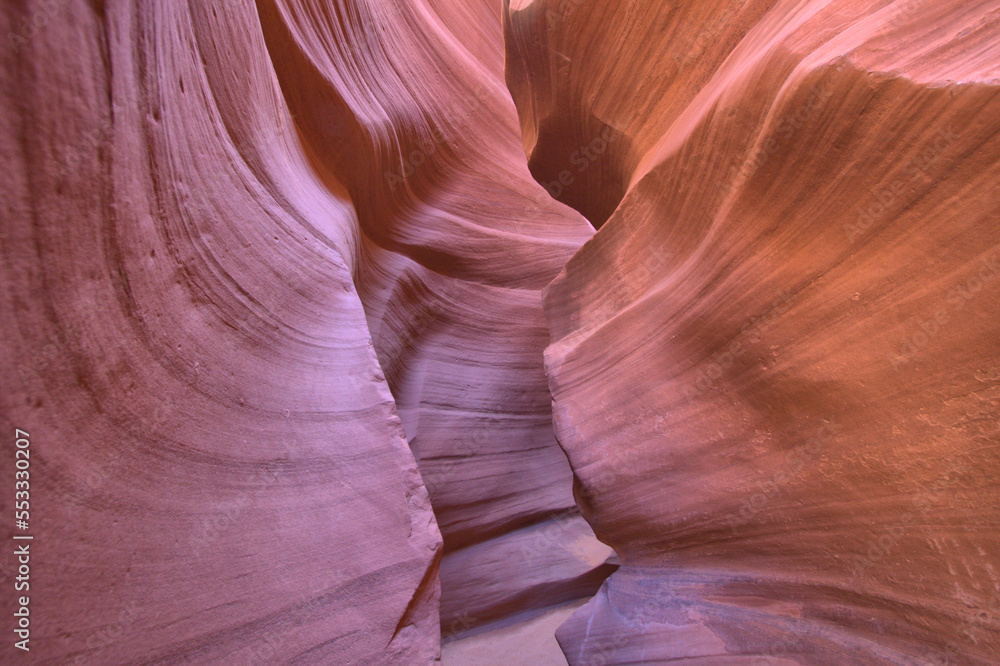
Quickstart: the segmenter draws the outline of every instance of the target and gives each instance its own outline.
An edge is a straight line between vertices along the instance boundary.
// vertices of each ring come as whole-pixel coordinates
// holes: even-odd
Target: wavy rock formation
[[[549,338],[539,293],[593,230],[586,221],[557,204],[531,179],[519,144],[516,112],[503,85],[503,48],[498,9],[488,3],[429,7],[367,2],[317,2],[258,3],[271,58],[301,134],[320,172],[342,184],[357,209],[361,238],[357,283],[378,354],[429,492],[444,539],[446,555],[560,515],[573,508],[570,468],[552,433],[550,399],[541,358]],[[492,558],[476,559],[466,553],[460,567],[450,563],[442,618],[445,634],[457,633],[510,610],[551,603],[545,596],[525,601],[520,584],[505,572],[490,569]],[[571,589],[576,596],[591,595],[601,581],[592,574],[582,586],[576,568],[565,569],[556,543],[549,549],[535,549],[536,565],[546,570],[546,583]],[[480,49],[472,53],[459,29],[479,26]],[[491,570],[492,585],[482,587],[483,567]],[[474,552],[485,557],[491,548],[477,548]],[[455,25],[465,11],[473,16]]]
[[[539,293],[593,230],[583,218],[553,201],[530,176],[520,145],[516,112],[504,87],[501,13],[489,3],[245,2],[230,3],[31,2],[4,9],[3,148],[11,179],[4,200],[4,335],[13,352],[3,362],[5,422],[32,435],[37,578],[31,590],[38,652],[46,660],[81,663],[262,661],[427,663],[438,655],[441,533],[450,559],[445,607],[477,611],[443,619],[452,633],[503,615],[555,603],[535,590],[558,590],[555,600],[592,595],[609,571],[603,560],[568,557],[562,538],[525,540],[537,571],[523,578],[487,568],[512,531],[541,530],[553,521],[593,552],[598,543],[574,510],[569,466],[554,437],[542,353],[549,336]]]
[[[12,524],[14,476],[0,496],[0,539],[30,535],[31,655],[38,663],[435,663],[443,641],[476,636],[453,655],[489,652],[497,623],[525,660],[554,646],[517,646],[570,611],[553,607],[592,596],[556,632],[570,665],[671,662],[753,664],[992,664],[1000,656],[999,501],[993,484],[1000,471],[1000,13],[996,0],[706,0],[692,4],[641,0],[240,0],[225,3],[104,0],[24,0],[0,11],[0,145],[8,181],[2,201],[3,424],[31,441],[29,525]],[[15,612],[13,550],[3,568],[0,608],[9,620]],[[3,443],[4,470],[16,470],[15,446]]]
[[[581,211],[598,228],[612,215],[627,190],[639,160],[647,153],[688,106],[751,27],[774,2],[731,0],[703,0],[687,3],[667,3],[644,0],[505,0],[506,78],[520,115],[523,141],[532,173],[554,197]]]
[[[509,3],[508,77],[520,110],[526,149],[542,180],[565,168],[581,187],[564,200],[590,215],[614,212],[545,293],[553,340],[546,353],[560,442],[571,459],[584,516],[622,558],[623,567],[557,634],[571,664],[692,662],[697,663],[994,663],[1000,651],[996,475],[1000,472],[1000,204],[995,191],[1000,172],[1000,9],[995,2],[788,2],[702,3],[684,8],[649,2],[535,3]],[[606,153],[578,172],[571,154],[611,127]]]
[[[374,654],[425,663],[437,655],[437,568],[442,540],[374,349],[352,276],[357,267],[357,212],[351,202],[314,174],[280,94],[252,6],[130,2],[35,4],[5,9],[5,36],[39,15],[48,20],[18,48],[4,48],[3,147],[8,176],[3,226],[4,336],[11,349],[4,362],[3,422],[31,434],[32,544],[30,606],[35,625],[31,656],[45,663],[262,663],[279,658],[309,662],[370,659]]]

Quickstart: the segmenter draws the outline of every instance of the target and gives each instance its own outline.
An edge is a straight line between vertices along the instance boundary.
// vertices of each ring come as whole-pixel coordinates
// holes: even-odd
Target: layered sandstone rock
[[[700,663],[992,663],[1000,650],[996,475],[1000,472],[1000,253],[998,43],[1000,18],[996,3],[810,2],[698,3],[698,9],[639,2],[600,2],[550,15],[557,2],[509,5],[509,72],[530,159],[551,174],[562,167],[587,187],[567,201],[587,213],[617,208],[545,294],[554,342],[546,352],[560,442],[569,454],[584,515],[622,558],[623,568],[557,634],[571,663],[656,663],[685,658]],[[577,172],[571,155],[606,126],[621,134],[591,166]],[[686,57],[706,23],[692,18],[702,8],[731,18],[717,29],[703,57]],[[620,43],[622,61],[598,55]]]
[[[32,654],[39,663],[430,663],[439,658],[441,636],[478,635],[453,655],[481,653],[497,635],[524,636],[552,623],[554,605],[593,594],[620,561],[624,564],[557,632],[569,663],[992,663],[1000,652],[1000,585],[996,571],[1000,421],[1000,138],[1000,12],[995,1],[725,0],[673,4],[650,0],[239,0],[229,3],[28,0],[1,11],[0,149],[9,175],[3,202],[3,423],[31,441],[31,563]],[[11,544],[12,483],[1,497],[3,540]],[[495,628],[533,616],[538,624]],[[13,445],[0,453],[13,470]]]
[[[21,428],[31,435],[31,653],[37,663],[260,663],[283,659],[315,662],[379,658],[426,663],[436,656],[439,531],[374,350],[351,273],[357,270],[357,213],[350,200],[314,174],[281,96],[252,5],[227,4],[36,2],[5,8],[1,33],[15,32],[36,16],[45,20],[26,40],[3,46],[3,149],[8,181],[3,199],[4,307],[3,413],[6,429]]]
[[[32,435],[35,553],[31,608],[37,619],[35,656],[60,663],[269,661],[427,663],[438,655],[440,523],[446,548],[460,556],[445,593],[453,606],[478,608],[459,627],[550,603],[545,595],[525,593],[548,584],[570,596],[591,595],[600,583],[603,561],[569,560],[560,542],[532,545],[538,571],[524,580],[505,575],[488,590],[477,589],[492,538],[553,519],[573,507],[569,467],[553,436],[542,352],[549,339],[539,293],[592,230],[582,217],[556,203],[531,179],[521,151],[515,110],[503,85],[500,10],[487,3],[270,2],[234,3],[31,2],[4,10],[2,147],[10,179],[4,201],[4,336],[12,348],[3,365],[5,422]]]
[[[590,563],[585,572],[564,557],[557,541],[532,550],[537,573],[520,580],[516,569],[494,570],[495,552],[509,542],[503,535],[561,516],[573,506],[571,472],[554,434],[542,353],[550,338],[539,294],[593,230],[584,219],[554,201],[531,179],[520,144],[516,111],[503,84],[503,51],[499,9],[488,3],[444,3],[431,6],[374,2],[316,2],[260,2],[265,37],[281,85],[318,171],[342,182],[357,210],[362,242],[356,279],[379,357],[428,490],[444,539],[448,572],[441,619],[446,633],[459,632],[505,614],[552,603],[545,594],[525,594],[533,585],[551,586],[573,597],[593,594],[602,579],[603,562]],[[484,568],[492,584],[483,585]]]

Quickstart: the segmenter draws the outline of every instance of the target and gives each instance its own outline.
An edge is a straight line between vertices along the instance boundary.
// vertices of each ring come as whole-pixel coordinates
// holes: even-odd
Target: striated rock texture
[[[4,429],[0,541],[30,534],[30,661],[61,664],[184,663],[424,664],[439,660],[441,639],[490,635],[481,625],[560,615],[552,606],[593,595],[556,633],[570,663],[987,664],[1000,660],[1000,495],[1000,197],[1000,7],[995,0],[503,0],[189,0],[23,0],[0,11],[0,151],[8,178],[2,199],[2,418]],[[28,526],[15,525],[15,434],[30,442]],[[11,620],[17,557],[5,549],[0,611]]]
[[[583,217],[553,201],[531,177],[521,148],[516,112],[504,85],[500,7],[488,2],[275,1],[214,3],[37,0],[4,6],[0,143],[9,180],[3,199],[3,423],[31,435],[32,656],[45,663],[428,663],[439,655],[439,561],[448,549],[447,608],[476,610],[442,618],[451,633],[511,613],[593,594],[609,571],[592,533],[575,512],[569,466],[554,437],[542,353],[549,339],[540,292],[593,230]],[[537,567],[529,577],[490,568],[522,530],[541,530],[555,520],[559,530],[515,550]],[[567,555],[562,533],[582,545],[583,558]],[[1,499],[4,516],[12,516],[13,477]],[[13,439],[2,447],[6,470],[14,467]],[[5,592],[3,611],[10,618],[14,603]]]
[[[359,243],[356,207],[311,168],[274,76],[256,13],[251,4],[35,2],[6,6],[0,33],[26,35],[24,40],[3,43],[2,146],[7,181],[3,198],[3,384],[4,437],[18,427],[31,435],[31,657],[38,663],[230,663],[362,661],[375,658],[418,663],[436,658],[438,573],[442,539],[372,344],[354,281]],[[10,542],[13,483],[7,476],[3,499],[5,544]],[[3,445],[4,470],[13,469],[13,439]]]
[[[709,2],[678,5],[654,2],[536,2],[507,4],[508,74],[533,172],[543,183],[567,172],[561,198],[603,225],[545,293],[553,341],[546,353],[560,442],[570,458],[583,515],[622,558],[622,568],[557,634],[571,664],[619,663],[986,664],[1000,659],[999,500],[994,481],[1000,472],[1000,115],[1000,9],[996,2]],[[574,165],[574,154],[599,138],[602,153]]]
[[[442,4],[312,1],[259,2],[264,34],[277,76],[317,171],[343,187],[356,207],[361,238],[356,279],[378,355],[432,502],[444,540],[447,580],[443,588],[442,627],[446,637],[509,613],[554,603],[546,594],[527,594],[517,570],[495,568],[494,550],[508,547],[503,535],[575,513],[570,467],[554,436],[543,352],[549,338],[540,292],[594,230],[583,217],[553,201],[530,176],[520,144],[516,110],[503,83],[503,48],[499,6],[484,2]],[[572,598],[592,595],[607,573],[602,562],[588,562],[585,571],[564,556],[558,539],[532,540],[521,550],[542,573],[532,575],[534,583]]]

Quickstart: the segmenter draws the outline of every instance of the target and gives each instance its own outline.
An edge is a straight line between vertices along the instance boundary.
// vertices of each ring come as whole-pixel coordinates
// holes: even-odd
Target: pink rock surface
[[[597,540],[592,530],[576,511],[567,511],[552,518],[452,553],[443,559],[441,570],[442,589],[462,590],[463,594],[445,594],[441,601],[442,637],[445,642],[460,638],[464,632],[492,621],[503,621],[537,613],[543,608],[573,600],[591,597],[601,584],[617,567],[617,560],[611,548]]]
[[[357,266],[357,214],[352,203],[314,175],[281,96],[252,4],[228,4],[36,2],[4,9],[4,36],[35,16],[48,18],[24,44],[3,46],[3,148],[8,177],[3,199],[4,431],[27,430],[31,443],[31,652],[32,663],[174,663],[349,662],[376,658],[421,664],[436,657],[439,531],[374,350],[352,275]],[[10,545],[13,481],[4,480],[4,543]],[[13,439],[3,442],[4,470],[13,468]],[[4,617],[11,618],[9,583],[4,581]]]
[[[730,664],[993,664],[1000,658],[1000,581],[997,577],[1000,455],[1000,9],[995,0],[721,0],[676,4],[647,0],[238,0],[229,3],[25,0],[0,10],[0,149],[7,174],[0,239],[3,309],[1,510],[3,663],[13,654],[33,663],[435,663],[442,638],[482,637],[452,654],[473,655],[552,625],[552,606],[593,595],[556,633],[569,664],[667,663]],[[30,535],[30,654],[13,648],[16,536]],[[14,524],[16,432],[30,440],[30,527]]]
[[[486,2],[269,1],[214,4],[38,1],[3,10],[3,151],[11,176],[4,202],[4,334],[11,352],[4,361],[4,423],[32,434],[36,584],[31,587],[37,658],[63,662],[278,660],[423,663],[439,654],[439,563],[443,548],[460,556],[449,567],[448,608],[463,608],[462,628],[554,602],[538,590],[558,589],[563,598],[593,594],[607,572],[603,560],[583,567],[552,540],[535,547],[532,576],[497,575],[489,592],[476,588],[494,556],[490,540],[563,516],[573,505],[570,468],[554,437],[542,354],[549,337],[540,292],[593,230],[581,216],[557,203],[531,178],[521,148],[516,112],[504,84],[501,8]]]
[[[503,49],[499,9],[482,3],[443,3],[430,7],[373,2],[261,2],[264,33],[283,90],[317,169],[343,184],[357,208],[361,242],[356,280],[380,361],[391,388],[410,444],[419,462],[444,539],[446,555],[552,517],[573,507],[570,468],[554,437],[543,352],[549,338],[540,292],[593,230],[583,218],[553,201],[530,176],[519,139],[516,111],[503,84]],[[524,582],[494,572],[496,584],[506,588],[497,598],[478,589],[482,570],[493,558],[477,563],[468,553],[450,567],[441,621],[447,626],[471,627],[507,612],[554,603],[542,595],[523,595]],[[580,587],[580,570],[564,565],[557,543],[537,552],[537,564],[554,587],[569,586],[585,596],[595,592],[602,577],[592,576]],[[471,28],[481,51],[472,53],[464,35]],[[482,606],[484,598],[498,599],[496,608]],[[483,558],[492,548],[471,551]]]

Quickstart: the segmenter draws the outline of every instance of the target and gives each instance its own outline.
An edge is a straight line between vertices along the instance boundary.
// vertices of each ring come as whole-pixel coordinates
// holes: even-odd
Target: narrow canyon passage
[[[435,17],[412,8],[357,5],[357,16],[335,4],[328,21],[316,22],[303,5],[258,2],[268,53],[301,136],[322,170],[344,184],[355,204],[361,236],[355,280],[376,351],[444,539],[440,569],[442,633],[446,640],[488,622],[593,594],[612,569],[609,548],[600,544],[574,506],[570,466],[555,439],[542,354],[549,338],[539,292],[591,231],[586,222],[550,200],[530,179],[519,144],[516,114],[504,85],[501,25],[495,12],[482,12],[467,19],[465,29],[478,28],[490,41],[473,54]],[[383,51],[393,70],[444,68],[459,85],[459,93],[444,101],[436,87],[414,88],[411,81],[401,81],[385,99],[368,91],[390,86],[382,69],[372,70],[355,46],[372,39],[372,25],[383,25],[403,41],[422,36],[429,43]],[[397,128],[395,136],[360,136],[348,155],[344,143],[329,140],[330,127],[369,126],[374,120],[362,120],[364,100],[379,103],[378,114]],[[533,258],[527,266],[488,259],[490,253]],[[331,49],[310,53],[310,42],[328,43]],[[480,226],[473,234],[463,228],[470,220]],[[448,237],[463,238],[459,245],[441,243]],[[420,117],[411,129],[401,118]],[[371,48],[386,48],[386,37]]]
[[[2,199],[3,445],[1,611],[8,624],[0,662],[92,664],[565,664],[983,664],[1000,663],[1000,197],[1000,4],[995,0],[411,0],[178,0],[23,0],[0,11],[0,145],[8,179]]]

